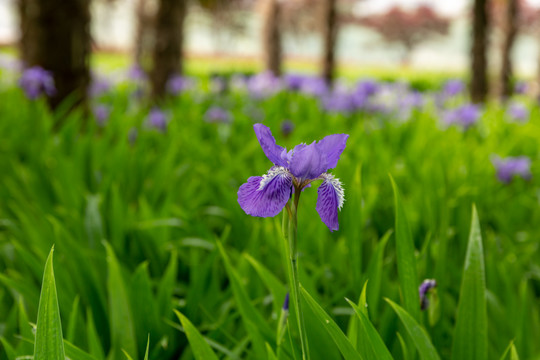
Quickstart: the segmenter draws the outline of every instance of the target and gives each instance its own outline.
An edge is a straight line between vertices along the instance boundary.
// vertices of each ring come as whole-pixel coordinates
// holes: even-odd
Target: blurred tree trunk
[[[322,76],[329,85],[331,85],[334,79],[335,73],[335,48],[337,37],[337,23],[336,0],[323,0],[323,41],[324,45],[322,67]]]
[[[149,0],[138,0],[136,6],[136,25],[134,49],[134,63],[143,68],[146,63],[147,58],[152,51],[153,38],[153,14],[150,13],[149,8]]]
[[[489,25],[488,14],[488,0],[474,0],[473,17],[473,39],[471,59],[471,87],[470,89],[472,101],[477,103],[486,101],[488,93],[487,64],[488,36]]]
[[[280,5],[277,0],[265,0],[263,15],[264,19],[263,29],[264,65],[266,70],[271,72],[276,76],[281,76],[281,71],[282,54],[281,45],[281,34],[279,30]]]
[[[160,0],[158,10],[155,19],[155,41],[153,55],[153,67],[151,75],[152,94],[154,98],[165,97],[167,82],[172,75],[182,73],[183,65],[182,52],[183,54],[183,30],[187,7],[186,6],[187,0]]]
[[[21,25],[25,27],[22,38],[23,50],[23,59],[27,66],[40,66],[53,74],[55,85],[57,91],[55,96],[48,99],[50,104],[54,109],[69,96],[73,96],[74,104],[81,104],[85,105],[89,80],[89,57],[91,49],[90,20],[90,0],[23,0],[24,13],[21,17]]]
[[[512,85],[513,69],[511,55],[517,32],[518,2],[517,0],[506,0],[505,23],[504,32],[505,30],[505,36],[502,51],[502,64],[500,76],[500,94],[501,98],[505,99],[511,96],[513,92],[513,83]]]
[[[27,0],[18,0],[17,5],[19,20],[20,34],[19,41],[18,46],[19,44],[19,55],[24,64],[26,64],[28,60],[28,31],[27,10],[28,6],[27,4]]]

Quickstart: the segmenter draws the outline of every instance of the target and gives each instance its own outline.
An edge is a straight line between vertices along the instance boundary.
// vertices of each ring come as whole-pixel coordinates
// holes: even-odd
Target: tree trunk
[[[263,39],[264,65],[266,70],[271,72],[276,76],[281,76],[281,71],[282,54],[281,45],[281,34],[279,30],[279,20],[280,6],[277,0],[266,0],[264,11]]]
[[[25,65],[28,60],[28,31],[27,10],[28,12],[27,0],[17,0],[17,6],[19,18],[20,35],[18,44],[19,46],[19,54],[20,58]]]
[[[336,0],[323,0],[323,47],[322,76],[329,85],[332,84],[335,74],[335,47],[337,36],[337,23]]]
[[[148,0],[138,0],[136,6],[136,24],[134,50],[134,63],[138,65],[139,67],[144,68],[144,64],[147,64],[148,58],[152,52],[154,40],[153,31],[153,14],[151,14],[148,8]]]
[[[488,0],[474,0],[473,25],[473,39],[471,59],[471,87],[470,89],[472,101],[477,103],[486,101],[488,93],[487,64],[488,34],[489,25],[488,14]]]
[[[503,100],[511,96],[513,92],[513,84],[512,80],[513,74],[513,70],[511,54],[517,33],[518,0],[506,0],[507,5],[506,12],[505,37],[502,49],[502,64],[500,76],[500,95]]]
[[[50,104],[54,109],[69,96],[73,96],[74,104],[86,104],[87,89],[89,82],[89,57],[91,49],[90,20],[90,0],[24,0],[24,14],[21,18],[21,24],[27,28],[23,30],[23,59],[27,66],[40,66],[53,74],[56,90],[56,95],[48,99]]]
[[[155,18],[155,42],[153,54],[153,67],[151,75],[152,94],[155,99],[165,97],[167,82],[173,74],[182,74],[183,64],[182,54],[183,52],[183,33],[184,21],[186,14],[186,4],[187,0],[160,0],[158,11]]]

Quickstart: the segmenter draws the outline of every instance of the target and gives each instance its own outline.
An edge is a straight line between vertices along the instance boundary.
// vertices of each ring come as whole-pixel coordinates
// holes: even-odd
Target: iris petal
[[[250,177],[247,182],[240,187],[238,191],[238,202],[242,208],[248,215],[260,217],[272,217],[279,214],[288,201],[290,197],[292,189],[292,178],[289,172],[284,167],[273,167],[268,173],[262,177]]]
[[[289,165],[289,169],[294,176],[300,179],[316,179],[328,169],[327,163],[326,154],[321,151],[317,143],[314,142],[310,145],[298,146],[296,147]]]
[[[335,168],[342,152],[345,150],[346,144],[349,135],[345,134],[333,134],[326,137],[319,141],[317,145],[322,153],[326,155],[327,163],[327,167],[324,171]]]
[[[283,166],[287,166],[286,159],[282,159],[282,154],[285,149],[286,153],[286,149],[276,144],[275,138],[273,136],[270,129],[266,126],[262,124],[254,124],[254,131],[263,151],[267,157],[274,165]]]
[[[340,180],[329,174],[323,174],[323,178],[325,179],[318,189],[318,197],[316,207],[316,209],[323,223],[332,231],[339,230],[338,215],[338,210],[340,210],[344,202],[344,191]]]

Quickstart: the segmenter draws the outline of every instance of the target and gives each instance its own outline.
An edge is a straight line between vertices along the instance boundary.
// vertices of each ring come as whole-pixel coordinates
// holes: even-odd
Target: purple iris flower
[[[517,94],[521,95],[526,93],[528,89],[528,85],[527,82],[523,81],[519,81],[515,84],[514,88],[514,92]]]
[[[232,121],[232,116],[230,112],[224,109],[217,106],[213,106],[205,113],[204,117],[206,122],[213,123],[231,123]]]
[[[319,97],[326,95],[329,91],[328,85],[326,81],[322,78],[318,77],[306,77],[302,83],[300,91],[305,94],[314,96]]]
[[[162,111],[156,108],[155,108],[150,111],[150,112],[147,117],[146,121],[148,126],[162,132],[165,132],[167,127],[168,119],[167,115]]]
[[[147,79],[147,75],[145,71],[139,65],[135,64],[128,70],[127,74],[129,79],[136,82],[142,82],[146,80]]]
[[[19,81],[19,85],[24,91],[26,95],[29,99],[34,100],[43,94],[50,97],[56,94],[56,90],[53,77],[51,73],[38,66],[34,66],[36,67],[27,68],[23,73]]]
[[[379,89],[380,88],[379,83],[372,79],[365,79],[360,81],[359,81],[356,86],[355,92],[360,95],[365,95],[363,96],[369,97],[375,95]]]
[[[427,297],[428,294],[430,290],[436,287],[437,285],[436,281],[433,279],[425,279],[419,287],[419,291],[420,303],[421,310],[426,310],[429,305],[429,301]]]
[[[464,91],[466,87],[464,82],[462,80],[456,79],[451,79],[446,82],[443,87],[442,91],[445,97],[452,97],[460,94]]]
[[[330,113],[340,113],[347,114],[353,112],[357,107],[357,103],[355,98],[348,93],[343,91],[335,91],[326,95],[322,96],[321,100],[323,109]]]
[[[284,137],[288,137],[292,132],[294,130],[295,126],[293,122],[289,120],[283,120],[281,124],[281,130],[282,134]]]
[[[292,91],[299,91],[302,87],[303,84],[306,77],[304,75],[298,74],[287,74],[284,78],[284,80],[288,89]]]
[[[469,128],[473,125],[477,123],[482,113],[482,112],[479,106],[472,104],[465,104],[460,107],[453,109],[447,111],[444,116],[444,121],[449,125],[457,125],[461,126],[465,130]]]
[[[529,118],[529,112],[527,108],[524,104],[516,102],[512,102],[508,107],[506,111],[506,113],[507,117],[513,121],[522,122],[526,122]]]
[[[193,83],[192,79],[179,75],[174,75],[168,80],[167,85],[167,90],[170,94],[174,95],[177,95],[189,89],[193,86]]]
[[[531,177],[531,161],[529,157],[523,156],[519,156],[517,157],[509,157],[503,158],[495,157],[492,161],[496,169],[497,177],[500,181],[506,184],[510,183],[514,177],[514,176],[518,176],[528,181]]]
[[[104,105],[98,105],[93,108],[93,113],[95,117],[97,124],[102,127],[105,125],[110,115],[110,108]]]
[[[254,124],[254,130],[265,155],[274,164],[266,175],[250,177],[238,190],[238,201],[241,207],[248,215],[260,217],[273,217],[280,213],[288,202],[293,192],[301,191],[313,181],[318,180],[324,180],[318,189],[318,197],[316,209],[323,222],[332,231],[339,229],[338,212],[344,204],[344,192],[341,181],[326,171],[335,167],[345,147],[348,138],[348,134],[336,134],[327,136],[321,140],[308,145],[300,144],[290,151],[276,144],[275,140],[269,128],[261,124]]]

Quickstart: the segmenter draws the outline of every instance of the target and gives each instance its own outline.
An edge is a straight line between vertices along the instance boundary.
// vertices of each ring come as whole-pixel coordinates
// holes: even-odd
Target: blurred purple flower
[[[193,80],[189,78],[185,77],[181,75],[174,75],[168,80],[167,85],[167,90],[170,94],[175,95],[177,95],[183,92],[192,88],[193,86]]]
[[[335,91],[321,97],[321,102],[322,108],[326,111],[330,113],[335,113],[348,114],[353,112],[357,109],[357,104],[353,96],[347,92],[341,91]]]
[[[327,136],[321,140],[308,145],[300,144],[290,151],[276,144],[275,140],[269,128],[261,124],[254,124],[254,130],[265,155],[273,164],[268,173],[262,176],[252,176],[238,189],[238,202],[241,207],[248,215],[260,217],[273,217],[280,213],[288,202],[293,192],[298,192],[310,185],[312,181],[319,180],[323,181],[318,190],[318,198],[316,208],[322,221],[332,231],[339,229],[338,212],[344,203],[344,192],[341,181],[326,171],[335,168],[348,140],[348,134],[336,134]]]
[[[103,77],[96,74],[92,74],[92,79],[89,88],[88,92],[89,96],[94,98],[102,95],[107,92],[111,89],[111,84],[108,80]]]
[[[135,141],[136,141],[138,136],[138,132],[137,128],[133,127],[129,130],[128,135],[128,141],[130,145],[134,145]]]
[[[507,158],[494,157],[492,161],[496,169],[497,178],[503,183],[507,184],[511,182],[514,176],[518,176],[526,180],[528,180],[532,177],[531,172],[531,160],[526,156],[520,156],[516,157],[505,157]]]
[[[283,89],[283,85],[280,78],[275,76],[270,72],[263,72],[249,78],[247,82],[247,87],[250,94],[253,98],[265,98],[273,95],[277,93]]]
[[[56,95],[56,90],[53,77],[51,73],[38,66],[35,66],[24,70],[19,82],[20,87],[22,88],[28,98],[32,100],[36,99],[43,94],[49,97]]]
[[[456,125],[460,126],[465,130],[477,123],[482,113],[481,109],[478,105],[470,104],[466,104],[461,106],[454,109],[447,110],[444,114],[444,120],[447,125]]]
[[[512,102],[508,107],[506,111],[506,114],[509,119],[513,121],[522,122],[526,122],[529,118],[529,112],[527,108],[524,104],[517,102]]]
[[[138,82],[142,82],[146,80],[147,79],[147,75],[145,71],[139,65],[135,64],[130,67],[130,68],[127,73],[128,78],[132,81]]]
[[[514,92],[519,95],[525,94],[526,93],[528,89],[528,85],[527,82],[523,81],[517,81],[514,87]]]
[[[446,97],[452,97],[461,94],[466,89],[466,85],[465,84],[462,80],[458,79],[451,79],[446,82],[443,86],[442,92],[445,98]]]
[[[230,112],[222,108],[217,106],[212,106],[214,107],[209,108],[205,114],[204,117],[205,121],[209,123],[231,123],[232,121],[232,116]]]
[[[300,91],[305,94],[317,97],[322,97],[328,94],[329,90],[328,86],[326,82],[323,78],[311,76],[309,77],[305,77],[301,85]]]
[[[284,137],[288,137],[292,132],[294,130],[295,126],[293,122],[289,120],[283,120],[281,124],[281,130],[282,134]]]
[[[151,110],[146,119],[146,122],[149,127],[153,128],[162,132],[165,132],[167,127],[168,119],[167,115],[162,111],[156,108],[155,108]]]
[[[292,91],[299,91],[302,87],[303,84],[306,77],[305,75],[292,73],[290,74],[286,74],[284,78],[285,83],[288,89]]]
[[[363,96],[368,97],[372,96],[376,94],[380,87],[379,83],[372,79],[364,79],[359,81],[358,81],[355,88],[355,93]]]
[[[436,287],[437,285],[436,281],[433,279],[425,279],[419,287],[419,291],[420,303],[421,310],[425,310],[429,306],[429,302],[427,296],[430,290]]]
[[[102,127],[105,125],[110,115],[110,109],[108,106],[104,105],[98,105],[94,107],[93,108],[93,113],[95,118],[98,125]]]

